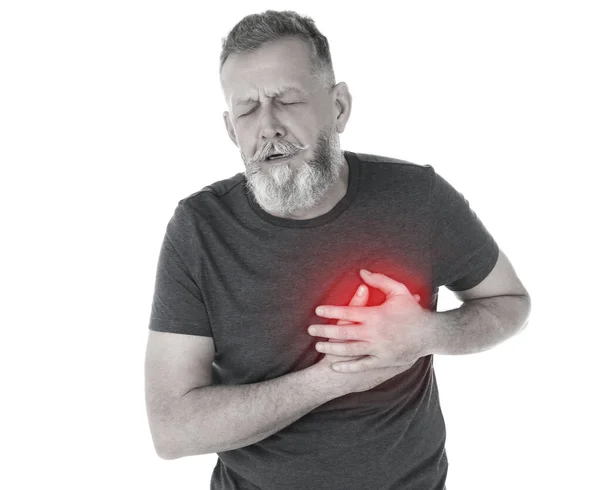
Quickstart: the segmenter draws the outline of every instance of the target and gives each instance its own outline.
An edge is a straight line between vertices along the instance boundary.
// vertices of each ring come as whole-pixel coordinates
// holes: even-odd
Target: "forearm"
[[[457,309],[440,312],[432,312],[428,339],[427,354],[459,355],[475,353],[487,350],[506,340],[526,326],[530,312],[531,304],[529,296],[518,296],[500,296],[477,299],[465,302]]]
[[[162,456],[166,459],[228,451],[256,443],[279,431],[319,406],[341,395],[333,392],[325,383],[321,382],[316,372],[311,367],[262,382],[243,385],[228,386],[222,385],[208,386],[192,390],[182,397],[175,412],[177,420],[173,421],[168,453]]]

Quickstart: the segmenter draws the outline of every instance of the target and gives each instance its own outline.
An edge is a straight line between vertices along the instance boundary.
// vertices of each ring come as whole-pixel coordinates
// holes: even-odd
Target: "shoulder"
[[[381,163],[379,164],[397,165],[405,167],[412,168],[418,171],[423,171],[428,172],[431,166],[427,164],[419,164],[402,159],[374,154],[354,152],[354,155],[361,161],[367,163]]]
[[[237,188],[243,181],[244,173],[238,173],[232,177],[214,182],[187,196],[180,199],[176,205],[168,226],[168,231],[172,234],[180,234],[198,230],[210,226],[211,219],[223,212],[223,203],[221,199],[231,191]]]
[[[354,152],[355,157],[362,163],[361,167],[366,174],[378,175],[385,180],[389,180],[394,184],[401,182],[417,187],[418,192],[427,192],[431,187],[433,176],[435,172],[432,166],[428,164],[420,164],[397,158],[375,154]]]
[[[178,203],[182,206],[196,207],[200,203],[211,197],[221,198],[228,193],[243,183],[244,173],[240,172],[234,176],[214,182],[191,194],[181,199]]]

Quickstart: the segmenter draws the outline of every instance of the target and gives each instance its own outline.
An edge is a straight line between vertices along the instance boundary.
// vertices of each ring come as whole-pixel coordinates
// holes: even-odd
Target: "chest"
[[[360,268],[383,273],[404,284],[413,292],[421,295],[421,305],[427,304],[429,291],[429,264],[427,250],[415,245],[414,241],[388,235],[384,238],[370,242],[339,240],[317,243],[299,243],[292,247],[270,243],[260,247],[257,243],[251,254],[233,253],[219,253],[206,267],[202,289],[207,296],[206,301],[216,346],[215,363],[222,377],[235,384],[254,382],[272,378],[307,367],[315,363],[320,355],[314,348],[317,339],[307,334],[308,325],[315,323],[337,323],[337,320],[318,317],[313,311],[319,305],[347,305],[362,281],[359,274]],[[385,301],[385,293],[371,287],[368,306],[377,306]]]

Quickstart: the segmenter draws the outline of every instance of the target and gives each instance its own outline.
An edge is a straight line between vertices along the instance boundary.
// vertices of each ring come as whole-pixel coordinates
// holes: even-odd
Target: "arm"
[[[311,367],[262,382],[236,386],[212,385],[193,389],[181,397],[172,405],[171,422],[164,430],[170,434],[171,441],[168,449],[163,449],[159,455],[164,459],[174,459],[187,456],[229,451],[258,442],[281,430],[317,407],[343,394],[337,393],[323,382],[323,377]]]
[[[195,262],[198,252],[190,246],[198,241],[194,227],[190,223],[192,210],[181,201],[167,227],[159,256],[145,361],[145,392],[148,418],[151,434],[156,452],[162,459],[174,459],[186,456],[226,451],[253,444],[282,429],[317,407],[344,394],[342,390],[354,388],[350,383],[332,383],[330,369],[314,368],[319,364],[263,382],[236,386],[212,384],[212,368],[216,350],[202,293],[194,277],[199,265]]]
[[[455,295],[465,302],[457,309],[441,312],[432,312],[428,342],[428,354],[461,355],[485,351],[506,340],[524,328],[527,324],[531,308],[531,301],[529,295],[516,275],[506,255],[500,250],[497,263],[488,276],[479,284],[473,288],[465,291],[455,291]]]
[[[519,331],[526,325],[530,310],[530,299],[528,295],[506,295],[494,297],[470,300],[465,302],[457,309],[441,312],[432,313],[431,336],[429,347],[427,354],[459,355],[475,353],[487,350],[515,335]]]

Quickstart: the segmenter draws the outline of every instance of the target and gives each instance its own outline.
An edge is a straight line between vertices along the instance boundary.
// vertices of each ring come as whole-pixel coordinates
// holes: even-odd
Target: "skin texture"
[[[291,36],[267,43],[253,52],[231,54],[224,63],[221,75],[222,88],[229,108],[223,115],[228,134],[239,150],[245,166],[248,186],[261,208],[275,216],[294,219],[309,219],[326,213],[340,201],[347,191],[348,177],[348,165],[340,148],[339,134],[343,132],[351,112],[351,96],[346,85],[342,82],[330,87],[311,73],[311,51],[309,45],[298,37]],[[293,156],[281,162],[270,162],[263,159],[271,151]]]

